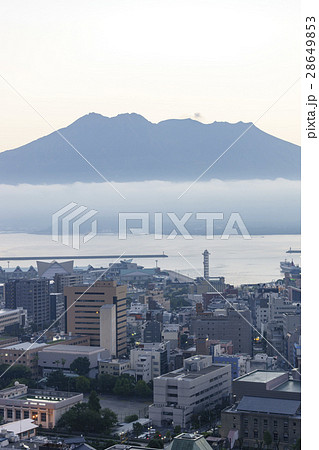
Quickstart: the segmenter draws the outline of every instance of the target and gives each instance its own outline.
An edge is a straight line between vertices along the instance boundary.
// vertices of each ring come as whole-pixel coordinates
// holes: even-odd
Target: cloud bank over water
[[[122,183],[114,183],[115,188],[126,198],[124,199],[107,183],[77,183],[66,185],[0,185],[0,203],[1,207],[0,224],[0,232],[20,232],[51,233],[51,215],[71,202],[97,210],[98,232],[118,233],[118,212],[150,212],[151,232],[155,212],[164,212],[164,233],[169,233],[173,226],[169,219],[165,217],[167,212],[175,212],[179,217],[188,212],[193,214],[187,223],[189,231],[195,234],[205,234],[205,221],[195,220],[195,214],[202,212],[220,212],[224,214],[224,220],[215,221],[215,233],[222,232],[232,211],[240,214],[250,234],[300,234],[300,182],[283,179],[275,180],[252,180],[230,181],[213,180],[197,183],[179,199],[177,198],[189,187],[189,183],[176,183],[161,181],[153,181]]]

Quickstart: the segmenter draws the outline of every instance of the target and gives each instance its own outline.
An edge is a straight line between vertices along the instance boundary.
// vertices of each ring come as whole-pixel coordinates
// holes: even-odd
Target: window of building
[[[275,428],[279,425],[278,424],[277,420],[274,420],[274,426]]]
[[[12,409],[7,409],[7,418],[13,418],[13,413]]]
[[[28,419],[29,417],[29,411],[24,411],[23,415],[24,417],[24,419]]]
[[[254,438],[257,439],[258,437],[258,430],[254,430]]]
[[[284,433],[283,438],[284,442],[288,442],[289,437],[288,434],[289,433]]]
[[[41,413],[41,422],[46,422],[46,413]]]
[[[274,441],[278,441],[278,434],[279,433],[275,432],[274,431],[273,436]]]
[[[15,410],[15,418],[18,420],[22,419],[21,418],[21,411],[19,410]]]

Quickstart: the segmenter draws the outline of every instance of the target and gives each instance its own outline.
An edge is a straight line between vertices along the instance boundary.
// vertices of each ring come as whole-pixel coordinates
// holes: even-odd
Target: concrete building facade
[[[66,374],[71,374],[70,366],[75,359],[79,357],[87,357],[90,363],[88,376],[94,378],[98,372],[99,361],[108,357],[109,355],[108,351],[101,347],[55,344],[57,345],[51,345],[42,349],[38,354],[38,364],[42,369],[44,377],[56,370],[61,369]]]
[[[22,308],[17,308],[12,310],[8,309],[0,309],[0,333],[4,333],[7,329],[15,326],[20,327],[25,327],[25,326],[27,322],[27,311]]]
[[[91,286],[69,286],[64,288],[65,304],[67,312],[66,315],[66,332],[71,332],[75,334],[89,335],[91,339],[91,345],[96,346],[101,346],[101,336],[103,341],[103,346],[108,349],[110,347],[110,353],[116,350],[115,355],[120,356],[126,354],[127,348],[126,288],[126,285],[119,285],[114,281],[97,281]],[[110,305],[110,306],[101,311],[103,305]],[[114,346],[114,335],[116,342]],[[109,343],[106,339],[110,339]]]
[[[23,419],[32,419],[37,425],[41,425],[45,428],[53,428],[61,416],[73,406],[77,403],[83,401],[83,394],[75,393],[70,393],[51,390],[43,391],[44,390],[28,389],[27,385],[22,385],[17,382],[14,386],[0,391],[0,414],[3,418],[5,422],[11,422]]]
[[[103,360],[99,361],[99,374],[108,374],[114,376],[119,376],[124,372],[130,369],[131,368],[130,361],[128,360],[114,359],[110,359],[108,360]]]
[[[49,279],[24,279],[12,281],[6,284],[5,289],[5,300],[6,308],[15,309],[13,308],[21,307],[26,310],[27,310],[29,322],[34,324],[37,328],[42,329],[49,324],[50,318],[50,299],[49,295],[50,291]]]
[[[251,355],[252,353],[252,337],[251,318],[251,314],[249,310],[241,310],[238,312],[232,309],[226,309],[223,314],[217,314],[209,312],[200,314],[192,321],[192,328],[196,337],[197,338],[206,339],[231,340],[233,344],[233,349],[234,353],[245,353]]]
[[[38,352],[42,349],[47,346],[47,344],[26,342],[18,343],[0,348],[0,364],[5,364],[9,365],[14,364],[21,365],[30,369],[35,378],[38,374]]]
[[[230,437],[230,433],[238,432],[238,438],[242,438],[244,447],[255,448],[257,442],[262,442],[264,438],[264,433],[268,432],[276,449],[281,450],[291,450],[301,436],[301,402],[296,400],[269,398],[244,396],[241,401],[226,409],[222,412],[221,419],[222,426],[221,427],[221,437]]]
[[[170,354],[170,342],[164,343],[142,343],[136,348],[131,350],[130,355],[131,370],[135,371],[136,380],[142,379],[146,382],[150,381],[154,378],[168,372],[168,365]]]
[[[209,410],[228,401],[231,393],[231,369],[230,365],[226,365],[212,364],[212,356],[195,356],[184,360],[184,367],[168,373],[154,379],[154,402],[149,408],[149,416],[152,420],[153,426],[163,426],[171,424],[179,425],[184,429],[189,426],[193,414],[199,413],[204,410]]]

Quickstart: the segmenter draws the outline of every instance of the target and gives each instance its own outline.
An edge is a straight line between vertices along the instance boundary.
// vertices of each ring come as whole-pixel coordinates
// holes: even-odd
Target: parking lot
[[[140,400],[132,398],[132,399],[125,400],[113,395],[99,395],[100,403],[102,408],[108,408],[115,412],[118,416],[118,421],[120,422],[124,421],[125,416],[133,414],[137,414],[139,418],[143,418],[148,416],[148,406],[153,402],[150,400]],[[84,401],[88,401],[88,396],[85,396]]]

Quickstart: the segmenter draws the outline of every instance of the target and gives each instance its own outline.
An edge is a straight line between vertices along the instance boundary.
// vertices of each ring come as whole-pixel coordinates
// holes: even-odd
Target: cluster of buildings
[[[227,284],[224,277],[209,277],[209,254],[204,251],[204,276],[195,280],[156,268],[147,269],[127,260],[111,265],[106,275],[101,278],[102,269],[75,269],[72,261],[45,263],[39,262],[36,271],[32,266],[28,269],[0,270],[0,279],[3,283],[0,317],[0,364],[19,364],[30,368],[34,378],[46,377],[53,371],[62,370],[65,375],[72,376],[71,364],[77,358],[88,358],[90,378],[106,374],[116,377],[126,374],[153,384],[153,401],[148,410],[154,427],[166,428],[180,426],[183,431],[191,431],[193,417],[222,408],[220,437],[227,441],[231,449],[241,439],[247,447],[262,439],[265,431],[269,432],[272,440],[280,450],[287,450],[300,438],[301,308],[301,275],[285,273],[283,278],[271,283],[235,287]],[[76,396],[56,395],[56,400],[48,393],[36,400],[36,394],[20,385],[9,398],[0,397],[0,414],[8,421],[32,418],[45,427],[52,427],[60,414],[73,403],[82,400]],[[53,323],[52,330],[43,336],[42,330]],[[53,408],[49,411],[45,408],[47,399]],[[35,406],[29,413],[25,412],[29,404]]]

